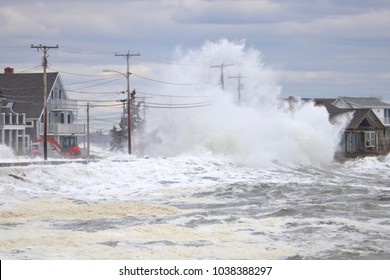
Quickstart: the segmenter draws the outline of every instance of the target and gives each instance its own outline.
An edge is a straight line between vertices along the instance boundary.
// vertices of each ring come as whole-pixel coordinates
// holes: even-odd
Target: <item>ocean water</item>
[[[14,167],[0,168],[0,259],[349,259],[390,259],[390,193],[389,180],[390,158],[368,158],[339,163],[333,163],[325,168],[304,165],[273,163],[267,168],[246,167],[238,165],[222,157],[198,154],[163,158],[139,158],[131,157],[122,162],[107,160],[86,164],[72,163],[61,165]]]
[[[340,163],[333,160],[343,130],[348,120],[348,115],[331,124],[325,109],[308,102],[283,102],[280,97],[282,90],[272,69],[266,67],[263,54],[259,50],[247,47],[244,42],[233,42],[223,39],[216,42],[207,42],[197,49],[177,50],[173,63],[164,68],[166,75],[160,80],[171,81],[174,76],[177,83],[160,84],[148,101],[147,121],[145,135],[134,135],[134,154],[115,153],[93,146],[93,153],[101,157],[99,161],[87,164],[39,165],[0,168],[0,259],[284,259],[390,259],[390,186],[389,181],[390,157],[356,159]],[[16,158],[6,147],[0,147],[1,161],[38,161],[42,159]],[[225,91],[219,84],[219,69],[209,67],[223,63],[234,65],[225,69]],[[236,82],[226,77],[242,73],[244,86],[238,99]]]

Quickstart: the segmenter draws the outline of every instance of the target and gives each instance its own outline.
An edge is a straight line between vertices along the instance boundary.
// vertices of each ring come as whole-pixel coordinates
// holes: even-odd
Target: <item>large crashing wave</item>
[[[202,150],[225,155],[241,163],[259,166],[267,165],[275,160],[290,163],[319,165],[332,161],[343,127],[331,125],[325,108],[315,106],[310,102],[298,102],[288,103],[280,98],[281,87],[277,83],[273,72],[264,65],[262,54],[259,50],[246,47],[245,42],[232,42],[225,39],[215,42],[206,42],[201,48],[176,52],[176,61],[165,68],[166,80],[176,79],[177,84],[167,84],[159,88],[159,95],[153,98],[153,103],[170,108],[150,109],[148,116],[148,136],[141,139],[149,144],[144,151],[150,155],[170,156]],[[231,66],[224,67],[224,91],[220,83],[220,68],[215,67],[224,63]],[[230,79],[229,76],[241,77],[240,97],[238,97],[238,78]]]

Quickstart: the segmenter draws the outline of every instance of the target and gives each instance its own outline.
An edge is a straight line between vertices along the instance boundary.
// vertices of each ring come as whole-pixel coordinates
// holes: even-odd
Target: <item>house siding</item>
[[[3,100],[2,105],[3,110],[0,109],[0,120],[0,143],[11,146],[19,155],[31,152],[32,141],[43,137],[43,94],[42,89],[43,77],[43,73],[31,73],[13,74],[0,74],[0,96]],[[81,136],[85,136],[85,124],[78,124],[74,113],[77,109],[77,102],[69,100],[60,77],[59,73],[47,73],[48,77],[48,87],[49,91],[47,99],[47,106],[48,136],[55,137],[57,141],[61,143],[63,136],[68,136],[72,135]]]
[[[333,103],[329,104],[336,107],[340,110],[347,110],[363,113],[365,109],[371,111],[364,116],[364,119],[360,117],[355,119],[355,121],[350,123],[345,132],[342,142],[343,147],[341,148],[347,156],[356,156],[382,154],[388,154],[390,150],[390,104],[385,103],[378,99],[373,97],[363,98],[339,97]],[[368,132],[375,132],[375,147],[367,147],[365,140],[365,134]],[[385,109],[386,111],[387,118],[385,118]]]

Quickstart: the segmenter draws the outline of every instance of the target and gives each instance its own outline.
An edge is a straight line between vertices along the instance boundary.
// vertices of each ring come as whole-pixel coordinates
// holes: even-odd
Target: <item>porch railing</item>
[[[47,127],[47,133],[49,134],[62,135],[69,135],[73,134],[77,135],[81,135],[85,134],[86,130],[85,128],[85,124],[73,124],[53,123],[49,123]],[[40,133],[42,136],[43,132],[43,125],[41,125],[40,129]]]

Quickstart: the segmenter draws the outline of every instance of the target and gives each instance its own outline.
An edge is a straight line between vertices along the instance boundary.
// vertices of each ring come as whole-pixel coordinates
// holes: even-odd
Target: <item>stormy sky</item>
[[[0,67],[14,66],[16,72],[41,71],[41,55],[30,44],[59,45],[59,49],[49,51],[49,63],[53,70],[61,70],[64,83],[71,84],[83,77],[74,74],[95,75],[100,75],[104,69],[124,70],[125,60],[115,56],[115,52],[140,52],[142,56],[131,58],[132,71],[158,80],[165,63],[172,63],[172,56],[177,48],[189,49],[201,46],[205,41],[225,38],[232,41],[245,41],[246,47],[261,50],[265,65],[274,71],[282,88],[281,96],[320,97],[357,96],[375,96],[390,101],[390,1],[384,0],[239,0],[149,0],[131,1],[120,0],[106,1],[100,0],[68,1],[44,0],[38,1],[16,0],[2,0],[0,4]]]

